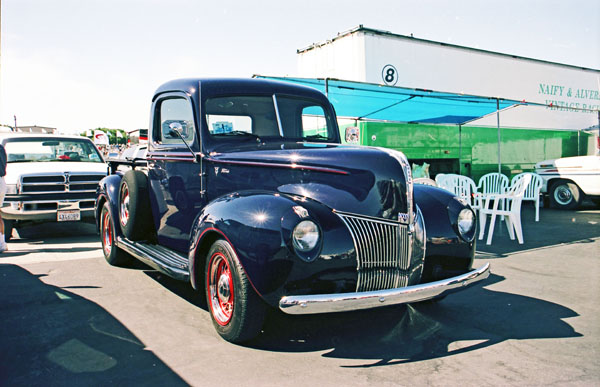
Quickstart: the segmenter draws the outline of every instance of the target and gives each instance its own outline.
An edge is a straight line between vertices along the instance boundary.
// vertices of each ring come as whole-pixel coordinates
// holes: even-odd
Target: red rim
[[[224,326],[230,322],[233,315],[234,301],[234,290],[233,279],[230,267],[225,257],[221,252],[217,252],[210,258],[209,269],[207,275],[207,290],[209,297],[209,303],[213,317],[218,324]]]
[[[120,196],[120,209],[119,214],[120,222],[122,226],[126,226],[128,222],[129,216],[129,192],[127,184],[123,184]]]
[[[102,218],[102,234],[103,248],[105,256],[109,256],[111,252],[112,248],[112,229],[109,214],[107,210]]]

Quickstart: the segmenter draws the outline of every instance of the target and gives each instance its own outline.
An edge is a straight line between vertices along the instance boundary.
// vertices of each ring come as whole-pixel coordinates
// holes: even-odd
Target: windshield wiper
[[[225,136],[248,136],[256,138],[259,138],[259,136],[255,134],[248,132],[236,130],[233,131],[220,133],[215,133],[212,135]]]
[[[305,136],[304,139],[313,140],[330,140],[330,138],[319,134],[315,134],[317,135],[313,135]]]

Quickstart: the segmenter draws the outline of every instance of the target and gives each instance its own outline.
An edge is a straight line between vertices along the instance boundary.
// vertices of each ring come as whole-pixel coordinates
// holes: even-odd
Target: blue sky
[[[249,77],[254,74],[275,75],[297,75],[296,50],[327,39],[359,25],[420,38],[591,68],[600,69],[600,0],[543,1],[507,0],[498,2],[453,0],[395,1],[329,1],[325,0],[283,1],[259,0],[255,1],[127,0],[1,0],[0,124],[13,125],[16,114],[18,126],[33,125],[55,127],[64,132],[77,132],[98,127],[120,128],[126,130],[147,127],[151,96],[158,85],[170,79],[185,77]]]

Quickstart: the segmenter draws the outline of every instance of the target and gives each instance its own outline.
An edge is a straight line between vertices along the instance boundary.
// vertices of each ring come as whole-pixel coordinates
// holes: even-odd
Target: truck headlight
[[[473,211],[467,208],[461,210],[458,216],[457,223],[458,229],[461,235],[461,236],[465,237],[470,234],[475,226],[475,217]]]
[[[304,220],[297,224],[293,231],[292,235],[292,239],[294,248],[301,252],[308,252],[316,248],[320,238],[320,234],[318,226],[314,222],[310,220]]]
[[[12,194],[16,195],[18,193],[17,189],[17,185],[15,184],[7,184],[7,189],[6,194]]]

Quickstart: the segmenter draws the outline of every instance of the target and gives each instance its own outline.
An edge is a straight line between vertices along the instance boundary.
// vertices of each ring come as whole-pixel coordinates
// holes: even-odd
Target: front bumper
[[[15,202],[5,201],[0,211],[4,219],[22,221],[57,221],[57,213],[60,211],[79,211],[81,219],[94,217],[94,199],[91,200],[56,201],[36,202],[19,202],[19,204],[35,205],[41,204],[46,205],[50,204],[55,208],[49,209],[45,209],[25,210],[19,207],[15,208],[12,204]]]
[[[450,278],[429,283],[409,286],[401,288],[364,292],[291,296],[282,297],[279,303],[279,308],[284,312],[290,314],[311,314],[341,312],[358,310],[400,304],[423,301],[458,291],[487,278],[490,273],[490,266],[488,262],[484,266],[461,275]]]

